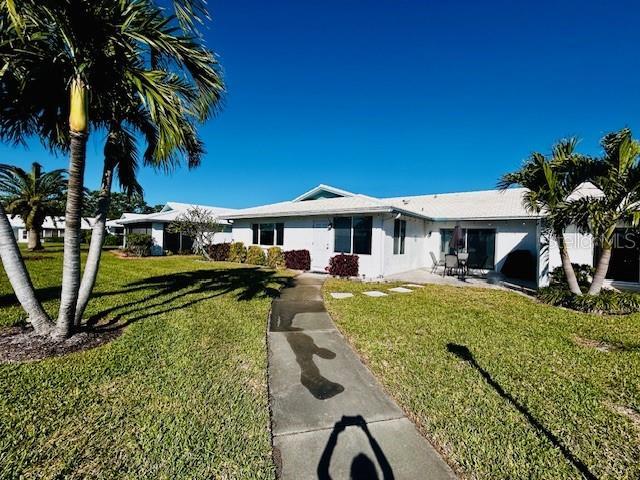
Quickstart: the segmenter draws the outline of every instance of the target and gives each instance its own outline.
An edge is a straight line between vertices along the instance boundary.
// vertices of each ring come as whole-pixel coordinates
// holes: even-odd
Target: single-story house
[[[64,217],[54,217],[48,216],[42,224],[41,241],[46,244],[47,239],[64,237],[65,223]],[[18,214],[13,219],[11,215],[7,215],[11,225],[15,237],[18,243],[28,243],[29,233],[25,226],[24,222]],[[87,217],[83,217],[81,223],[81,228],[83,231],[87,230],[91,230],[94,219]]]
[[[459,228],[458,248],[469,252],[468,267],[483,272],[501,272],[511,252],[528,251],[532,260],[532,278],[538,286],[547,285],[549,272],[560,264],[558,248],[542,234],[542,216],[526,211],[521,202],[526,189],[495,190],[380,198],[350,192],[326,185],[319,185],[293,200],[234,211],[220,216],[232,223],[232,240],[267,248],[276,244],[285,250],[306,249],[311,253],[311,270],[325,271],[331,257],[339,253],[358,254],[360,275],[365,279],[376,279],[420,268],[429,268],[452,249],[451,240],[455,227]],[[640,251],[637,245],[633,253],[614,251],[610,276],[612,281],[640,282]],[[573,263],[594,264],[593,244],[587,236],[575,232],[567,238]],[[634,263],[633,272],[620,268],[618,264]]]
[[[124,213],[122,217],[114,222],[124,227],[125,232],[124,239],[126,247],[126,234],[139,233],[151,235],[153,240],[152,255],[163,255],[166,250],[174,253],[191,249],[194,241],[190,238],[178,233],[169,232],[168,225],[192,208],[197,207],[206,210],[212,214],[220,225],[220,231],[214,234],[213,243],[232,242],[231,224],[226,220],[219,218],[223,214],[230,214],[235,210],[226,208],[173,202],[167,202],[161,211],[149,214]]]

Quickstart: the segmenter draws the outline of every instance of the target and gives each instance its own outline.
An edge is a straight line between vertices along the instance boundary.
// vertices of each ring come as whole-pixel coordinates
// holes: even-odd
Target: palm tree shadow
[[[549,442],[562,453],[566,460],[570,462],[585,478],[592,480],[598,479],[579,458],[565,446],[559,438],[555,435],[536,418],[531,413],[527,408],[516,400],[512,395],[505,391],[499,383],[493,379],[489,372],[484,369],[478,364],[470,350],[466,346],[452,343],[447,343],[447,351],[451,353],[477,370],[484,379],[500,396],[506,400],[520,412],[527,420],[531,426],[544,435]]]
[[[119,329],[150,316],[185,309],[202,302],[222,295],[233,295],[239,303],[257,298],[277,298],[281,289],[293,283],[291,277],[282,275],[277,272],[257,267],[244,267],[219,270],[202,270],[179,272],[146,278],[129,284],[123,289],[111,292],[105,292],[96,296],[120,295],[129,296],[138,292],[142,294],[127,302],[104,309],[88,318],[86,328],[93,330],[108,330]],[[106,322],[103,321],[112,313],[116,314]],[[149,295],[141,296],[147,291],[154,292]]]

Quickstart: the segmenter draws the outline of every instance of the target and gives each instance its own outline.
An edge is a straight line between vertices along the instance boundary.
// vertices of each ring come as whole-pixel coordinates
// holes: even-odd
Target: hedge
[[[240,263],[244,263],[247,255],[247,250],[244,246],[243,242],[235,242],[231,243],[228,257],[228,261]]]
[[[228,261],[230,256],[230,251],[231,243],[226,243],[213,244],[208,246],[208,255],[212,261]]]
[[[247,251],[245,263],[253,265],[266,265],[266,256],[264,251],[261,247],[257,246],[250,246]]]
[[[327,268],[328,273],[335,276],[344,277],[354,277],[358,276],[359,269],[358,260],[359,260],[357,255],[352,255],[340,254],[330,258],[329,265]]]
[[[267,252],[267,256],[266,263],[269,267],[276,269],[280,269],[285,268],[286,265],[284,253],[280,247],[270,247]]]
[[[151,235],[146,234],[134,233],[130,233],[126,235],[126,250],[133,255],[142,257],[151,255],[151,249],[153,245],[153,240]]]
[[[640,294],[629,292],[621,292],[607,289],[603,289],[598,295],[576,295],[571,292],[562,286],[557,285],[541,288],[538,292],[538,297],[542,302],[575,310],[588,313],[608,314],[617,315],[634,313],[640,311]]]
[[[308,250],[293,250],[289,251],[284,251],[285,262],[286,268],[296,270],[310,270],[311,266],[311,261],[310,254]]]

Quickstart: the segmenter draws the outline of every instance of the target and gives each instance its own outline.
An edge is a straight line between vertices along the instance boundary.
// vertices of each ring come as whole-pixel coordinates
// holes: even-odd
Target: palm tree
[[[554,237],[558,243],[562,265],[571,292],[577,295],[582,295],[568,252],[564,233],[570,222],[568,217],[556,214],[567,202],[570,196],[583,181],[579,173],[580,169],[575,168],[583,158],[576,152],[577,138],[569,138],[557,142],[552,149],[552,153],[550,157],[538,152],[532,153],[520,170],[505,175],[498,181],[498,188],[505,189],[515,185],[528,189],[523,198],[523,205],[527,210],[538,214],[543,213],[546,217],[543,225],[546,232]]]
[[[71,333],[80,287],[79,224],[81,207],[86,137],[90,128],[104,128],[110,131],[114,121],[114,99],[138,99],[140,113],[163,127],[156,129],[154,158],[161,159],[165,167],[175,165],[181,153],[200,146],[192,126],[207,119],[217,108],[223,88],[214,54],[205,48],[195,34],[194,22],[190,19],[200,8],[200,1],[175,1],[180,23],[154,2],[141,0],[134,2],[106,0],[75,2],[68,0],[23,0],[19,5],[9,0],[0,0],[0,48],[5,66],[0,77],[0,107],[4,113],[0,120],[0,138],[17,143],[30,134],[39,135],[50,147],[69,151],[69,193],[67,198],[65,244],[62,289],[57,331],[59,336],[66,337]],[[87,91],[91,91],[90,105],[91,117],[87,114],[89,103]]]
[[[57,213],[59,202],[64,196],[66,187],[65,172],[62,168],[42,174],[42,167],[39,163],[33,162],[31,172],[27,173],[21,168],[9,165],[0,165],[0,189],[6,212],[13,216],[20,215],[28,232],[28,249],[33,250],[42,250],[41,239],[42,224],[47,216],[52,216]]]
[[[596,245],[601,248],[592,282],[588,291],[589,295],[596,295],[600,293],[608,271],[616,228],[625,225],[636,227],[640,224],[640,142],[633,139],[631,129],[625,128],[617,132],[608,134],[600,141],[605,154],[600,158],[590,160],[583,170],[587,172],[587,178],[598,190],[598,195],[590,195],[575,199],[567,204],[560,214],[573,220],[583,232],[591,234]]]

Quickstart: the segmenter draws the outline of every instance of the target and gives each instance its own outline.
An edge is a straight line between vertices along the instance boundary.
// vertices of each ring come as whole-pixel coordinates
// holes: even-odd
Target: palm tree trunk
[[[594,275],[593,280],[588,291],[588,295],[595,295],[599,294],[602,289],[604,281],[608,272],[611,255],[612,250],[610,246],[604,246],[598,261]]]
[[[83,315],[87,306],[95,284],[100,264],[103,243],[105,238],[107,217],[110,204],[110,197],[113,175],[113,164],[106,159],[103,173],[101,187],[97,204],[97,214],[92,228],[92,232],[88,255],[86,261],[76,306],[75,319],[75,326],[81,325]]]
[[[1,204],[0,205],[0,258],[11,285],[19,302],[24,310],[28,314],[28,319],[37,334],[44,335],[50,333],[53,328],[53,324],[49,317],[36,297],[35,291],[28,272],[21,255],[12,229],[7,217]]]
[[[43,249],[40,236],[40,230],[33,227],[29,229],[28,236],[28,250],[41,250]]]
[[[71,130],[71,133],[67,199],[65,217],[64,251],[63,262],[62,288],[60,302],[60,307],[55,335],[60,338],[68,338],[72,333],[72,329],[75,317],[75,312],[80,282],[81,266],[80,253],[81,231],[81,216],[83,192],[83,180],[85,164],[87,134]]]
[[[582,295],[570,258],[567,248],[563,232],[557,232],[556,235],[558,242],[562,266],[564,270],[568,285],[571,292],[576,295]]]

